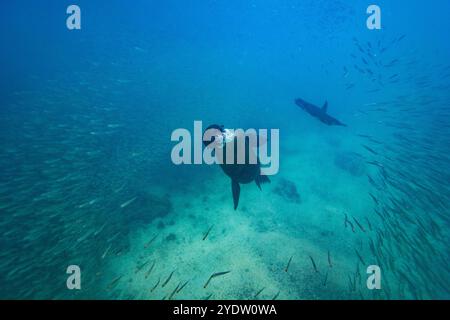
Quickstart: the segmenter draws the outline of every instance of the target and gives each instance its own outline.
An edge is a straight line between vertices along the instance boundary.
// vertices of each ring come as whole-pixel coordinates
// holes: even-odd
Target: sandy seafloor
[[[281,172],[271,178],[271,183],[262,185],[262,192],[253,183],[241,186],[241,197],[238,209],[233,211],[230,181],[222,172],[218,166],[209,168],[210,177],[202,181],[201,185],[185,185],[176,190],[170,190],[171,213],[129,234],[130,247],[128,252],[120,255],[106,254],[108,264],[103,273],[98,274],[98,289],[105,288],[115,299],[168,299],[177,286],[189,281],[181,291],[173,295],[172,299],[252,299],[263,288],[257,299],[272,299],[278,294],[277,299],[311,299],[361,297],[361,289],[354,292],[349,291],[348,275],[354,275],[358,262],[354,252],[355,247],[363,256],[366,248],[359,239],[363,232],[357,228],[354,233],[344,226],[344,213],[354,217],[365,224],[366,232],[370,232],[364,219],[365,213],[371,210],[371,200],[356,195],[367,187],[366,175],[356,177],[334,165],[335,154],[344,146],[334,147],[333,142],[318,136],[309,136],[306,144],[296,144],[298,136],[283,137],[281,153],[290,155],[281,158]],[[287,195],[276,193],[277,188],[286,179],[295,184],[301,200],[292,199]],[[204,288],[210,274],[223,271],[232,271],[225,275],[215,278]],[[367,278],[364,270],[359,266],[361,276],[359,286],[364,286]],[[156,186],[153,192],[162,196],[169,191]],[[173,270],[173,276],[163,289],[162,285]],[[365,288],[363,297],[370,298],[371,293]],[[202,240],[211,225],[213,226],[207,238]],[[314,259],[318,272],[314,268],[309,256]],[[328,250],[330,254],[332,267],[328,264]],[[285,269],[291,256],[292,260],[286,273]],[[154,269],[146,276],[154,261]],[[152,291],[159,278],[160,285]],[[157,234],[151,245],[146,244]],[[136,270],[145,263],[145,268]],[[113,283],[121,275],[120,281]]]

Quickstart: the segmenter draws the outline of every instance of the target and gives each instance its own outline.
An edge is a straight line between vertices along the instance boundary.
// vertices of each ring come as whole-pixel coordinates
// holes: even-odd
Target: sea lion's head
[[[224,136],[225,130],[223,125],[212,124],[205,131],[203,135],[203,142],[206,147],[211,147],[211,148],[218,144],[222,145],[223,143]]]

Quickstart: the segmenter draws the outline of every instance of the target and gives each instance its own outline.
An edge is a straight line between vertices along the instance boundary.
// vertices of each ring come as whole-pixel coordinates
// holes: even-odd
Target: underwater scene
[[[450,299],[450,78],[450,1],[324,0],[196,0],[132,1],[116,0],[32,1],[16,0],[1,3],[0,27],[0,299],[237,300],[383,300]],[[204,158],[210,144],[202,138],[208,128],[216,132],[212,139],[223,147],[237,137],[232,129],[254,129],[258,134],[267,129],[266,147],[271,163],[258,159],[257,164],[207,164]],[[265,175],[262,171],[272,164],[272,173]]]

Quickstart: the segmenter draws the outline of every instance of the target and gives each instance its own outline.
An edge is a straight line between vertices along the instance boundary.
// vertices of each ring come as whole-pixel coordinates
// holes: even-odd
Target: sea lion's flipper
[[[270,183],[270,182],[269,178],[265,175],[258,175],[255,179],[255,181],[259,189],[261,190],[261,184],[264,183]]]
[[[232,190],[234,205],[234,210],[236,210],[238,205],[240,193],[240,186],[238,182],[234,180],[232,180]]]
[[[262,190],[260,184],[260,180],[258,175],[255,180],[256,184],[260,190]]]
[[[269,183],[271,182],[267,175],[260,175],[260,179],[261,183]]]

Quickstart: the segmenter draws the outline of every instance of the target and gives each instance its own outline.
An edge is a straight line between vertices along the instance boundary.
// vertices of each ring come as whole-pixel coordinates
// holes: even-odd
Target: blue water
[[[68,2],[47,0],[34,3],[20,0],[3,4],[0,14],[0,133],[0,299],[450,299],[449,247],[450,159],[450,55],[448,1],[377,1],[382,13],[382,30],[368,30],[366,25],[368,1],[309,0],[275,1],[132,1],[75,1],[81,9],[81,30],[66,29]],[[204,127],[216,122],[230,128],[280,129],[280,169],[260,191],[255,184],[243,185],[238,210],[233,210],[230,181],[216,165],[173,165],[170,155],[175,144],[169,137],[177,127],[193,131],[194,120],[202,121]],[[327,126],[300,109],[293,101],[299,97],[320,107],[328,100],[328,113],[345,123],[347,127]],[[381,289],[368,290],[366,269],[370,264],[381,267]],[[69,290],[66,285],[68,265],[78,265],[81,270],[81,289]],[[211,273],[232,271],[214,278],[204,287]]]

